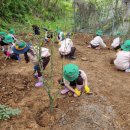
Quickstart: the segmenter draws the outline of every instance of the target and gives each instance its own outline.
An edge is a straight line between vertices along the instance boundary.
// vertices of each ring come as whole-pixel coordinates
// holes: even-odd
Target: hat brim
[[[125,51],[130,51],[130,48],[125,48],[127,47],[123,44],[122,46],[121,44],[121,49]]]
[[[22,50],[17,50],[14,45],[13,49],[12,47],[13,52],[17,54],[23,54],[29,50],[30,49],[30,45],[28,45]]]
[[[68,79],[68,76],[64,75],[64,77],[66,80],[71,82],[72,81],[76,80],[78,78],[79,74],[79,73],[80,72],[76,73],[74,77],[70,78],[70,76]]]
[[[96,35],[100,36],[104,35],[101,33],[96,33]]]
[[[7,44],[10,43],[14,42],[13,38],[12,40],[3,40],[3,42]]]

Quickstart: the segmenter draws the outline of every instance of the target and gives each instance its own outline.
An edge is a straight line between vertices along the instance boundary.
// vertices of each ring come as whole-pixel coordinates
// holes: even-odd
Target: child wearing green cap
[[[59,42],[63,40],[64,40],[64,33],[61,29],[57,27],[56,31],[57,35],[57,41]]]
[[[12,37],[15,43],[17,41],[16,37],[13,35],[15,35],[15,31],[12,27],[9,31],[9,34],[8,35]]]
[[[107,47],[102,38],[103,32],[100,30],[99,29],[96,33],[96,37],[93,37],[95,38],[91,41],[89,46],[88,47],[88,48],[99,49],[101,48],[99,47],[106,48]]]
[[[70,33],[67,33],[66,38],[60,42],[60,46],[59,51],[62,59],[64,57],[71,59],[75,59],[75,56],[74,56],[76,49],[73,45],[73,43],[71,39],[68,37],[70,37]]]
[[[42,79],[42,75],[41,70],[39,64],[40,63],[43,70],[45,70],[45,69],[48,64],[50,60],[50,55],[51,55],[49,51],[49,49],[43,47],[39,48],[40,47],[31,46],[28,44],[22,41],[20,41],[20,42],[16,44],[13,48],[14,53],[19,54],[24,54],[25,59],[26,63],[30,62],[31,61],[34,65],[34,70],[37,71],[38,75],[37,74],[38,78],[38,82],[34,85],[37,87],[42,87],[43,85]],[[41,49],[40,51],[38,50]],[[40,58],[39,56],[40,54]]]
[[[84,88],[86,92],[86,93],[90,93],[90,90],[88,86],[87,76],[85,72],[83,70],[79,70],[79,67],[77,65],[73,64],[68,64],[64,66],[63,71],[63,78],[62,82],[63,80],[62,86],[63,84],[64,88],[61,92],[61,94],[67,94],[68,92],[72,92],[74,93],[74,97],[80,96],[83,89]],[[61,82],[60,80],[59,83]]]
[[[45,34],[45,42],[48,43],[50,42],[53,37],[53,32],[48,30],[49,29],[44,28]]]
[[[115,50],[120,49],[121,45],[121,40],[120,35],[121,37],[121,32],[117,32],[117,34],[116,34],[114,39],[111,45],[111,48]]]
[[[117,55],[116,53],[116,59],[114,60],[114,64],[117,69],[120,70],[124,70],[126,72],[130,72],[130,40],[126,40],[122,46],[121,44],[121,51],[118,51]]]
[[[9,55],[7,54],[11,53],[9,51],[12,46],[14,43],[14,41],[12,37],[8,35],[5,35],[1,41],[0,42],[1,47],[2,45],[2,50],[4,53],[4,55],[5,53],[8,59]]]
[[[3,42],[4,38],[6,35],[6,33],[4,32],[0,32],[0,40],[1,50],[4,51],[4,48],[3,45],[4,47]]]

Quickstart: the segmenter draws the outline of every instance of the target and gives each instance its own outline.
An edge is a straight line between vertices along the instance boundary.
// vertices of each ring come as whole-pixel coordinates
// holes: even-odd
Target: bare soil
[[[35,88],[34,83],[35,85],[36,80],[33,76],[33,65],[30,63],[26,64],[22,56],[22,60],[19,62],[4,59],[2,53],[0,53],[0,104],[5,104],[9,106],[14,108],[18,108],[22,111],[21,115],[17,116],[5,121],[0,121],[0,130],[130,130],[130,77],[129,79],[130,74],[120,71],[116,70],[112,64],[110,64],[110,59],[115,56],[116,52],[109,50],[96,50],[88,48],[87,49],[87,45],[93,36],[84,34],[76,34],[73,39],[74,43],[76,47],[76,55],[77,59],[73,60],[61,59],[58,53],[58,45],[54,45],[54,73],[53,77],[54,81],[54,85],[52,88],[52,93],[54,93],[61,90],[61,88],[58,84],[57,80],[62,77],[62,65],[69,63],[74,63],[79,65],[80,69],[84,70],[87,74],[90,88],[93,93],[92,95],[88,95],[83,92],[81,96],[77,98],[71,97],[67,95],[58,95],[54,105],[54,112],[50,115],[49,108],[49,100],[44,88]],[[104,40],[109,46],[112,40],[111,37],[104,36]],[[51,68],[50,63],[47,67],[46,73],[49,73]],[[87,59],[83,61],[82,58]],[[45,76],[49,78],[48,74]]]

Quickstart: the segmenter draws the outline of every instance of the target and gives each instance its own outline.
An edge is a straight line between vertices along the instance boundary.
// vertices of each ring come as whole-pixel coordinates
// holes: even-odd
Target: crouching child
[[[64,88],[65,89],[61,90],[61,94],[66,94],[70,92],[72,92],[74,97],[76,97],[80,96],[82,91],[83,91],[84,88],[86,92],[86,93],[90,93],[90,88],[88,86],[87,76],[85,72],[82,70],[80,70],[78,66],[74,64],[68,64],[64,66],[63,71],[63,75],[62,84],[60,84],[64,86]],[[59,83],[61,83],[61,80],[59,80]]]
[[[89,46],[87,47],[89,48],[98,49],[103,48],[107,48],[107,47],[102,38],[103,33],[101,32],[103,31],[99,30],[96,32],[96,37],[93,37],[95,38],[91,41]]]
[[[37,47],[31,46],[23,41],[19,42],[18,45],[17,43],[15,47],[13,47],[13,51],[17,54],[24,54],[25,59],[26,63],[30,62],[30,61],[32,62],[34,66],[34,70],[37,71],[38,82],[35,85],[35,87],[42,87],[43,85],[43,83],[42,70],[46,70],[45,69],[48,64],[50,60],[50,54],[49,49],[43,47],[39,48]],[[41,49],[40,51],[38,50]],[[40,58],[39,56],[40,54]]]
[[[74,59],[77,58],[73,55],[75,55],[76,48],[74,46],[72,40],[68,37],[70,37],[69,34],[69,32],[66,36],[66,38],[62,41],[60,43],[59,54],[60,52],[61,58],[65,57],[70,59]]]
[[[130,72],[130,40],[126,40],[122,46],[121,44],[121,50],[117,52],[116,57],[115,61],[114,59],[114,64],[117,69],[120,70],[127,72]]]

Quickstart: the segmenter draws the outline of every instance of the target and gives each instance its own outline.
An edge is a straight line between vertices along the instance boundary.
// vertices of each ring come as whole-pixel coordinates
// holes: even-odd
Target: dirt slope
[[[130,81],[129,76],[130,74],[118,71],[109,62],[111,57],[112,57],[117,53],[110,50],[95,50],[87,48],[87,46],[85,42],[89,42],[91,38],[85,35],[77,34],[74,38],[74,43],[77,49],[76,54],[77,59],[72,61],[68,60],[61,60],[58,53],[58,47],[59,46],[55,45],[54,50],[55,50],[54,71],[54,86],[52,91],[53,93],[61,89],[57,82],[61,75],[62,64],[70,63],[74,63],[79,65],[81,69],[85,70],[88,76],[89,85],[94,95],[86,95],[84,92],[79,98],[75,98],[66,96],[59,95],[55,105],[54,113],[50,116],[48,106],[49,105],[48,98],[44,88],[35,88],[34,86],[36,79],[34,79],[32,75],[33,71],[33,66],[31,63],[27,64],[22,59],[20,63],[12,61],[5,61],[1,55],[0,64],[1,64],[0,69],[0,103],[5,104],[11,106],[15,108],[17,107],[22,110],[22,114],[20,116],[12,118],[9,120],[0,122],[0,130],[130,130],[130,88]],[[105,38],[107,44],[110,44],[111,39]],[[81,57],[85,57],[87,60],[82,62]],[[50,64],[47,68],[48,73],[50,69]]]

